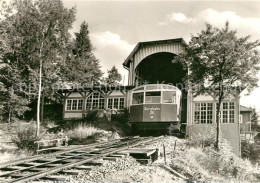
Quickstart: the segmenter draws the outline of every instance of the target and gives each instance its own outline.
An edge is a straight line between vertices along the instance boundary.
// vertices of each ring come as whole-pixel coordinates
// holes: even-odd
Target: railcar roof
[[[162,89],[163,91],[163,89],[170,90],[180,91],[178,88],[172,85],[164,84],[148,84],[146,85],[142,85],[137,87],[133,89],[133,91],[144,90],[156,90],[160,89],[158,90]]]

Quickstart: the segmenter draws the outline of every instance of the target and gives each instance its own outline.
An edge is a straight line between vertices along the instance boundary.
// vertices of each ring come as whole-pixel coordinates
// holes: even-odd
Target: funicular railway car
[[[176,87],[171,85],[161,84],[147,84],[149,85],[144,85],[136,87],[132,91],[131,103],[130,108],[130,123],[131,121],[132,134],[137,135],[146,135],[150,133],[157,134],[164,134],[169,132],[170,127],[175,127],[176,129],[180,126],[181,116],[181,91]]]

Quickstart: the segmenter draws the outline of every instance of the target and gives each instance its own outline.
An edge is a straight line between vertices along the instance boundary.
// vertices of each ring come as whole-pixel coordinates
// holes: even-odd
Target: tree
[[[7,119],[9,123],[13,121],[13,119],[14,119],[23,115],[25,111],[29,110],[28,106],[29,102],[28,98],[24,97],[28,94],[24,91],[25,90],[19,89],[19,85],[15,86],[14,83],[18,83],[22,81],[22,78],[18,77],[21,75],[19,70],[14,66],[8,65],[6,64],[0,68],[0,83],[2,83],[1,93],[0,97],[2,112],[2,116],[6,119]]]
[[[55,67],[58,63],[63,62],[67,44],[70,37],[68,30],[72,27],[72,24],[75,19],[75,8],[69,9],[64,8],[61,0],[16,0],[11,5],[14,13],[9,13],[1,23],[1,27],[5,27],[6,36],[5,41],[8,46],[8,50],[4,58],[4,62],[6,63],[10,62],[11,64],[16,66],[20,73],[20,76],[27,85],[29,81],[37,82],[38,90],[37,95],[37,135],[39,135],[40,121],[40,110],[42,87],[42,78],[45,68],[57,69]],[[33,77],[37,75],[37,78]]]
[[[66,63],[63,68],[64,77],[63,77],[65,81],[83,84],[87,84],[92,85],[99,82],[102,75],[101,68],[99,64],[99,60],[94,56],[93,51],[93,47],[89,38],[88,24],[85,21],[81,24],[79,33],[75,33],[76,38],[71,44],[71,51],[67,58]]]
[[[117,68],[114,66],[109,70],[108,71],[108,77],[106,79],[106,83],[110,85],[113,84],[111,85],[115,84],[119,84],[119,83],[122,79],[122,77],[120,73],[119,73]]]
[[[251,122],[252,126],[251,127],[252,131],[256,131],[260,132],[259,117],[258,113],[257,112],[255,106],[252,110]]]
[[[201,31],[197,36],[192,36],[192,38],[188,45],[186,46],[185,51],[178,59],[180,61],[186,61],[190,72],[187,78],[190,83],[197,85],[199,85],[198,90],[193,92],[196,95],[211,92],[218,98],[216,120],[217,128],[215,148],[219,149],[220,121],[220,107],[225,96],[233,92],[237,92],[236,90],[232,90],[232,87],[239,88],[246,88],[250,91],[257,86],[258,79],[256,76],[259,70],[259,65],[260,57],[257,48],[260,44],[259,41],[249,41],[250,36],[242,37],[237,37],[237,32],[234,30],[229,30],[229,23],[227,22],[224,28],[216,28],[209,24],[206,24],[206,29]]]

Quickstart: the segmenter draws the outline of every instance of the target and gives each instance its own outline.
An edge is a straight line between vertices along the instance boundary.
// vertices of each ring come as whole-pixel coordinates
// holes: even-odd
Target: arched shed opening
[[[136,72],[136,79],[138,82],[138,84],[148,84],[146,83],[153,84],[159,83],[170,84],[179,87],[178,85],[184,83],[183,80],[187,73],[187,71],[183,64],[179,62],[174,62],[175,54],[167,52],[159,52],[148,56],[141,61],[137,66],[135,70]]]

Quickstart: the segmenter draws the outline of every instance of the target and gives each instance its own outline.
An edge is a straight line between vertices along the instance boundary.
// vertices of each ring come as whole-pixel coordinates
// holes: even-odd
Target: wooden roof
[[[140,42],[138,43],[130,54],[126,59],[123,64],[123,66],[129,68],[129,64],[131,59],[137,51],[141,48],[149,45],[164,44],[176,43],[180,43],[184,45],[188,45],[187,44],[184,40],[183,38],[177,38],[175,39],[159,40],[154,41]]]

